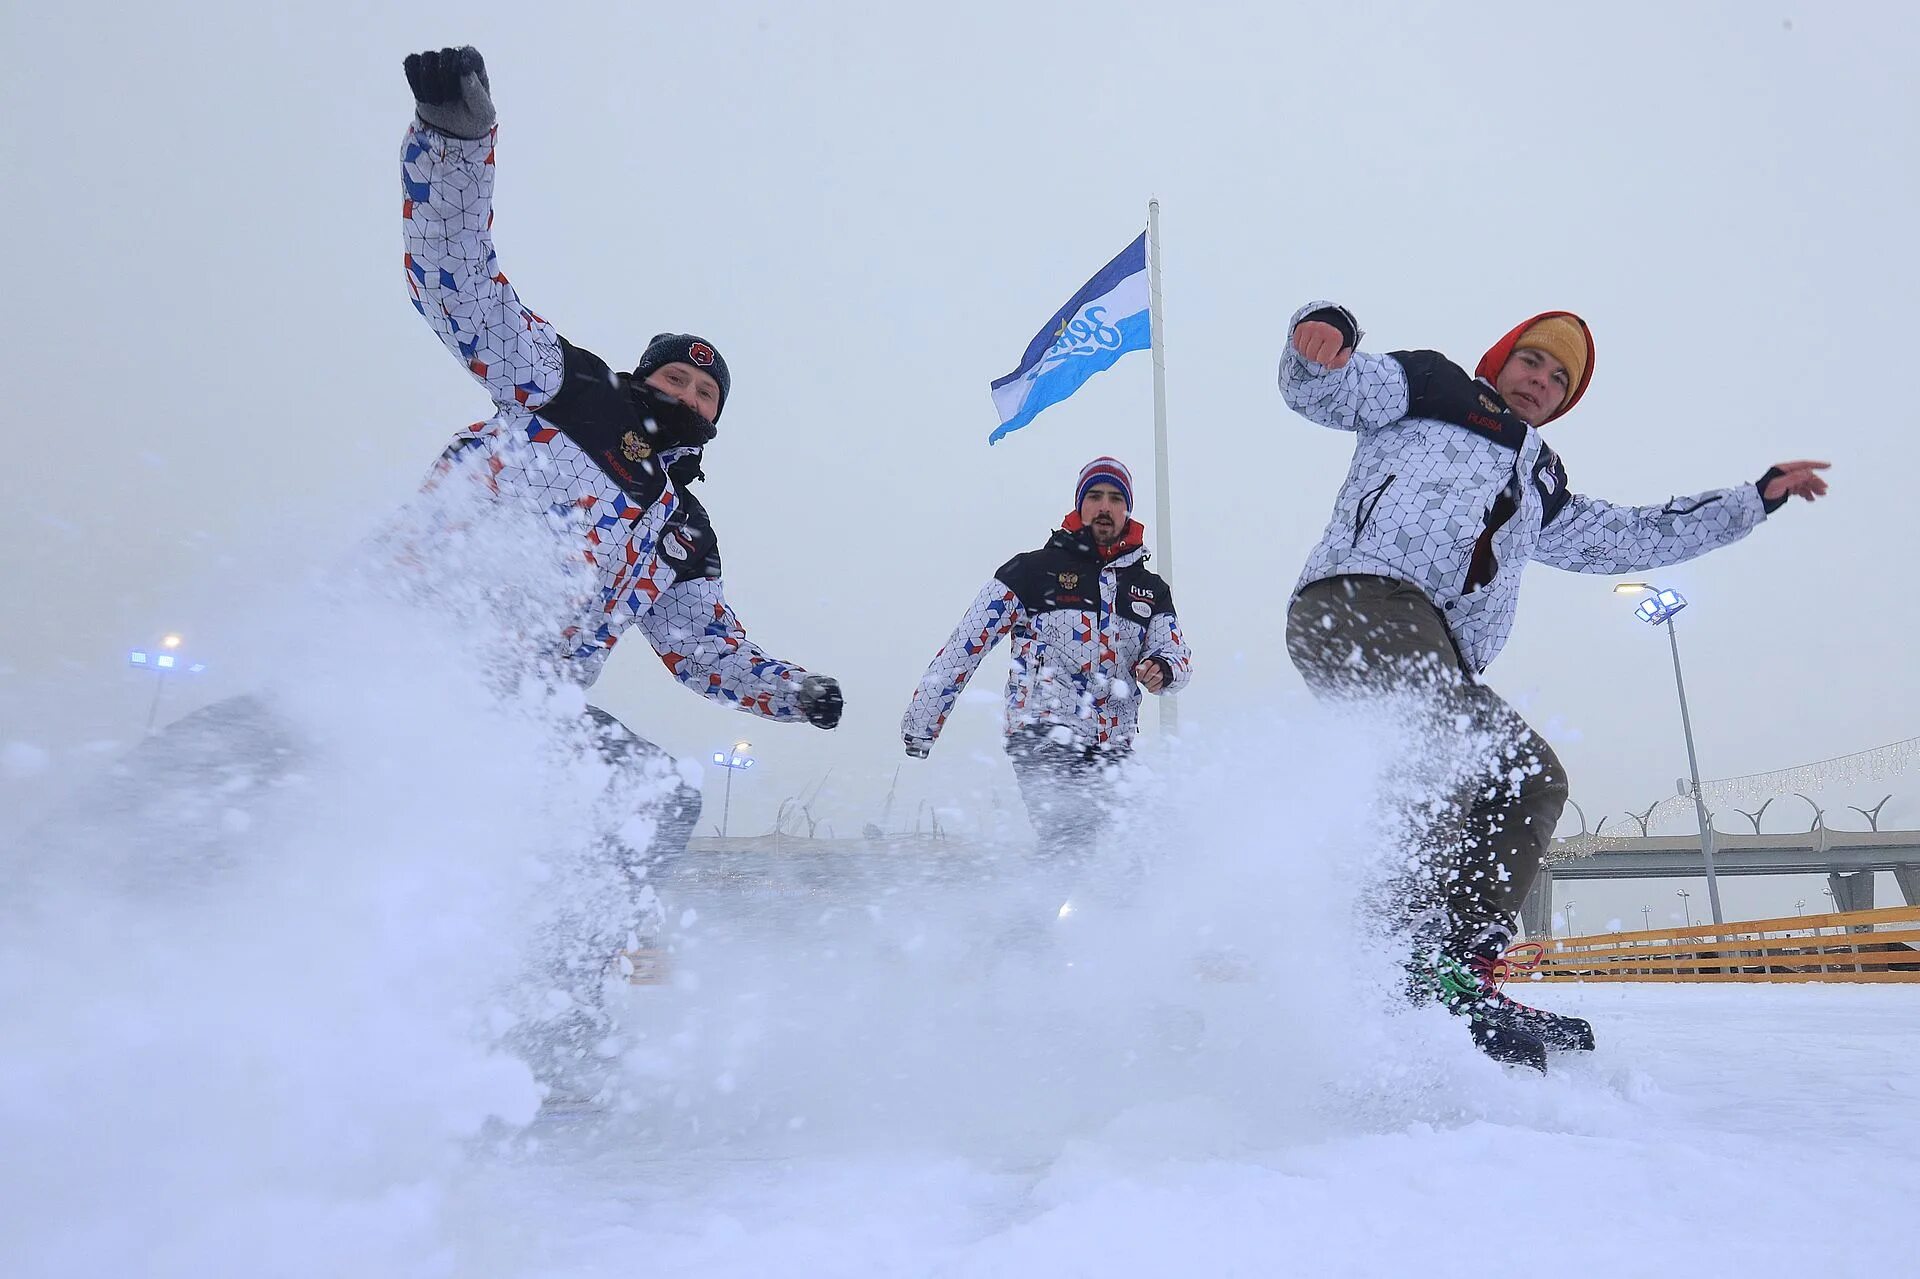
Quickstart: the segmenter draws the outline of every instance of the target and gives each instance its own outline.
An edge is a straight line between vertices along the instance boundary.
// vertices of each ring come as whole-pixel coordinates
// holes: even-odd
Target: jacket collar
[[[1125,567],[1145,560],[1149,555],[1144,543],[1144,528],[1138,520],[1130,519],[1121,539],[1113,545],[1105,548],[1099,547],[1084,526],[1077,511],[1068,514],[1052,539],[1053,544],[1099,560],[1106,567]]]

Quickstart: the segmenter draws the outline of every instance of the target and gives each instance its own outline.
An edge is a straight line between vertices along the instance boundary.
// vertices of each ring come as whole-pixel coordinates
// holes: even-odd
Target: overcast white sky
[[[123,649],[178,628],[214,667],[198,696],[233,693],[271,655],[238,651],[243,622],[408,496],[452,429],[488,413],[484,396],[417,319],[401,281],[396,150],[411,107],[399,63],[413,49],[471,41],[487,56],[501,118],[496,247],[525,299],[573,340],[624,366],[660,328],[710,335],[736,379],[703,494],[719,526],[730,599],[764,647],[844,681],[849,711],[838,733],[761,724],[688,697],[640,645],[620,651],[596,699],[671,750],[701,754],[745,734],[763,763],[735,797],[737,826],[765,825],[779,799],[834,768],[830,813],[844,835],[874,813],[900,755],[896,723],[922,667],[993,567],[1046,537],[1085,458],[1109,451],[1132,463],[1152,512],[1150,365],[1135,355],[991,452],[988,390],[1054,308],[1140,229],[1149,195],[1162,199],[1176,560],[1170,573],[1198,666],[1182,727],[1269,753],[1277,770],[1313,746],[1286,722],[1304,696],[1280,642],[1288,592],[1343,476],[1351,441],[1291,416],[1274,387],[1285,319],[1301,300],[1333,296],[1359,313],[1371,348],[1437,347],[1469,366],[1493,337],[1535,310],[1577,309],[1597,334],[1596,380],[1580,408],[1549,431],[1579,491],[1636,502],[1747,480],[1784,457],[1831,458],[1832,499],[1785,510],[1739,546],[1658,576],[1693,599],[1681,631],[1705,773],[1724,777],[1857,750],[1917,733],[1912,491],[1920,459],[1910,392],[1920,16],[1897,3],[1374,4],[842,6],[199,4],[190,9],[82,3],[6,6],[0,104],[6,198],[9,465],[0,469],[0,740],[29,741],[65,760],[85,742],[137,732],[147,692],[124,668]],[[1598,579],[1533,568],[1512,642],[1489,676],[1553,741],[1591,818],[1668,795],[1685,765],[1665,643]],[[900,784],[907,802],[1010,791],[992,701],[976,702]],[[1920,819],[1897,781],[1889,821]]]

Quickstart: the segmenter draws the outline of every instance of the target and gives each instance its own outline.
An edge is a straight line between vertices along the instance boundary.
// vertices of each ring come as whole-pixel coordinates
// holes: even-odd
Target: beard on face
[[[1095,517],[1092,528],[1096,542],[1102,545],[1108,545],[1119,539],[1120,525],[1109,515],[1103,512]]]

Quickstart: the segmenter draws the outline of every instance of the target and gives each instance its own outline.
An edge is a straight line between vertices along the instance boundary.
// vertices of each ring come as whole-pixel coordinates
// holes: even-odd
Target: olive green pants
[[[1332,700],[1368,700],[1392,696],[1406,697],[1413,710],[1413,737],[1406,753],[1436,767],[1412,770],[1448,776],[1451,800],[1408,802],[1416,846],[1409,871],[1384,894],[1401,927],[1444,910],[1444,938],[1454,946],[1470,945],[1491,927],[1507,930],[1532,885],[1569,795],[1564,770],[1548,744],[1494,692],[1475,680],[1435,605],[1418,586],[1394,579],[1359,575],[1323,579],[1302,589],[1289,610],[1286,638],[1290,659],[1317,695]]]

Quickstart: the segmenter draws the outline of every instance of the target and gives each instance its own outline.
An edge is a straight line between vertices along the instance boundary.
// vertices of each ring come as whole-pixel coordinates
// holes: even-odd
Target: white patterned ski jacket
[[[1131,747],[1144,690],[1131,673],[1142,659],[1157,658],[1165,668],[1167,693],[1186,686],[1191,674],[1191,654],[1182,637],[1167,583],[1144,567],[1147,554],[1137,521],[1126,532],[1131,548],[1103,563],[1088,533],[1075,527],[1058,529],[1043,548],[1013,557],[984,587],[920,680],[901,723],[907,748],[930,749],[958,697],[984,657],[1004,635],[1012,635],[1013,659],[1006,691],[1006,730],[1009,736],[1027,727],[1066,728],[1080,747],[1123,753]]]
[[[1343,369],[1330,370],[1301,356],[1290,343],[1293,326],[1320,311],[1357,340],[1362,336],[1351,314],[1329,302],[1314,302],[1294,314],[1278,378],[1287,405],[1316,424],[1357,433],[1354,456],[1325,534],[1313,551],[1294,591],[1328,577],[1363,573],[1404,580],[1421,587],[1439,608],[1463,655],[1476,671],[1483,671],[1502,649],[1511,631],[1523,569],[1531,559],[1572,571],[1607,574],[1635,573],[1687,560],[1745,537],[1768,513],[1757,486],[1751,482],[1650,506],[1620,506],[1569,492],[1564,467],[1536,429],[1508,411],[1491,387],[1433,352],[1364,353],[1356,349]]]
[[[725,599],[715,536],[702,504],[667,474],[688,450],[654,452],[623,375],[561,337],[549,323],[523,306],[497,263],[491,238],[494,136],[470,141],[443,135],[415,122],[403,142],[402,173],[406,278],[413,302],[435,333],[493,397],[496,414],[461,431],[434,469],[429,486],[464,473],[543,524],[543,532],[591,565],[597,589],[575,615],[553,618],[552,651],[582,684],[591,685],[624,630],[637,623],[676,680],[704,696],[771,719],[801,718],[795,695],[806,670],[770,657],[750,641]]]

